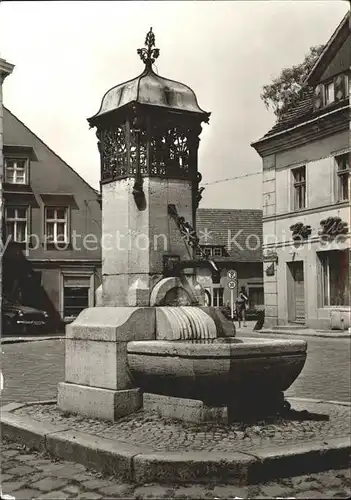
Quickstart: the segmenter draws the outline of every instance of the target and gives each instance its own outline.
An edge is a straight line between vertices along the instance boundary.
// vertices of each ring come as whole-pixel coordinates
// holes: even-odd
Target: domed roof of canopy
[[[145,44],[147,48],[138,49],[137,52],[145,64],[145,68],[143,72],[135,78],[111,88],[104,96],[98,113],[88,119],[89,122],[94,121],[101,116],[113,111],[117,110],[128,104],[133,102],[182,112],[194,113],[198,115],[202,115],[204,121],[208,121],[210,114],[199,107],[196,96],[193,90],[185,84],[162,77],[156,74],[153,70],[152,65],[159,54],[159,49],[153,48],[155,44],[155,37],[151,27],[146,37]]]

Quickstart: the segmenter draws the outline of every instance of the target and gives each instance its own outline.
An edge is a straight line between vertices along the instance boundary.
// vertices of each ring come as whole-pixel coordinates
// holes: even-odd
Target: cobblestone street
[[[89,499],[108,498],[234,498],[348,498],[351,493],[350,470],[332,471],[287,479],[248,487],[237,487],[223,484],[209,485],[171,485],[148,484],[140,486],[123,482],[116,477],[104,477],[99,473],[87,470],[80,464],[63,462],[25,449],[14,443],[3,443],[2,476],[1,480],[4,493],[10,494],[17,499],[38,498],[56,499],[73,498]],[[43,341],[3,345],[3,370],[5,381],[5,388],[2,400],[2,404],[12,401],[27,401],[51,399],[56,397],[57,383],[64,378],[64,341],[60,340]],[[350,339],[332,339],[308,338],[308,356],[305,368],[299,378],[289,391],[290,396],[350,401],[349,365],[350,361]],[[324,383],[328,373],[328,384]]]
[[[5,385],[2,397],[2,404],[14,401],[27,401],[51,399],[56,398],[57,386],[58,382],[64,380],[64,340],[52,340],[48,341],[33,342],[3,345],[3,370]],[[286,394],[291,396],[330,400],[351,401],[351,393],[349,372],[351,351],[351,343],[349,339],[313,338],[301,337],[308,341],[308,354],[306,364],[300,376]],[[285,336],[274,335],[274,338],[280,338]],[[326,376],[329,381],[326,385]]]
[[[286,498],[290,497],[299,498],[346,498],[351,496],[351,479],[350,470],[329,471],[321,473],[302,476],[246,487],[219,484],[213,485],[175,485],[169,484],[163,485],[149,484],[140,486],[119,481],[117,477],[105,477],[78,464],[54,460],[35,452],[31,452],[18,445],[4,442],[2,448],[2,485],[3,493],[10,494],[18,500],[31,499],[85,499],[92,500],[96,499],[129,498],[190,498],[207,499],[224,498]]]

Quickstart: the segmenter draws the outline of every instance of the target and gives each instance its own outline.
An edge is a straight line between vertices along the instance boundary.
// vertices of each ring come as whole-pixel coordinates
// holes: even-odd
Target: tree
[[[290,68],[283,69],[279,76],[270,84],[263,86],[263,91],[260,97],[264,102],[267,108],[267,109],[272,108],[274,113],[279,119],[284,112],[298,103],[302,96],[302,91],[304,87],[304,82],[320,54],[324,50],[324,45],[312,46],[305,57],[303,62]]]

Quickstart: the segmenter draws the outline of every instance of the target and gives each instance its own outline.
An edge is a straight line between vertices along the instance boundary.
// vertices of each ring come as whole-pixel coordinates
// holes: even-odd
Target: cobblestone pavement
[[[146,484],[141,486],[120,481],[116,476],[110,477],[88,470],[84,466],[70,462],[58,461],[10,442],[2,442],[2,475],[1,480],[3,493],[11,495],[17,500],[32,499],[84,499],[91,500],[98,499],[129,498],[140,499],[155,498],[222,499],[236,498],[346,498],[351,496],[351,477],[349,469],[330,471],[283,479],[277,481],[244,487],[223,484],[199,485]]]
[[[11,401],[27,401],[51,399],[55,398],[57,393],[57,383],[64,380],[64,352],[65,340],[58,340],[19,343],[2,345],[2,367],[4,378],[4,388],[1,399],[2,406]]]
[[[123,441],[133,445],[144,446],[148,449],[157,452],[178,451],[176,452],[191,451],[222,452],[248,451],[254,446],[263,447],[286,445],[313,440],[325,440],[350,435],[351,407],[321,403],[292,402],[292,409],[300,411],[305,409],[317,415],[329,416],[329,420],[308,420],[298,421],[294,420],[278,419],[246,425],[242,423],[234,423],[230,426],[212,423],[193,424],[160,418],[156,412],[146,412],[140,411],[120,419],[114,423],[61,412],[56,405],[40,404],[21,408],[14,413],[29,416],[41,422],[49,422],[56,425],[62,424],[74,430],[96,435],[107,439]]]
[[[57,383],[64,380],[64,340],[53,340],[18,344],[7,344],[2,346],[3,354],[2,364],[5,381],[5,387],[2,396],[2,404],[12,401],[26,401],[52,399],[56,397],[57,391]],[[308,345],[308,354],[305,366],[301,374],[286,394],[292,396],[330,400],[351,401],[351,385],[349,374],[351,351],[351,339],[306,338]],[[280,335],[272,335],[276,338],[285,338]],[[246,336],[252,334],[248,332]]]

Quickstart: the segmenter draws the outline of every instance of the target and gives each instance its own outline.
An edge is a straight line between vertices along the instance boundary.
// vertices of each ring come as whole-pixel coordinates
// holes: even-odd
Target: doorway
[[[297,323],[304,324],[305,322],[305,304],[304,281],[304,270],[302,261],[288,263],[289,272],[288,273],[288,317],[289,321]]]

